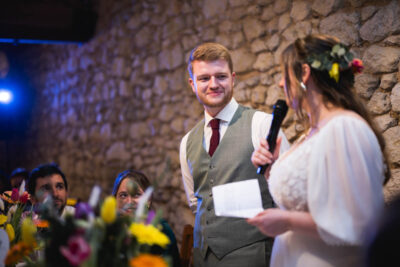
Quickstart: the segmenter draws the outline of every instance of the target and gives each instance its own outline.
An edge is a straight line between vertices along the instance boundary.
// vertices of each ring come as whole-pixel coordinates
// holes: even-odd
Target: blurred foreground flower
[[[87,259],[90,255],[91,250],[90,247],[83,237],[79,235],[75,235],[75,236],[70,237],[68,241],[68,247],[62,246],[60,247],[60,251],[62,255],[64,255],[72,266],[78,266]]]
[[[152,225],[145,225],[137,223],[132,223],[130,227],[129,228],[130,233],[137,238],[138,242],[141,244],[154,245],[158,245],[163,248],[165,248],[170,242],[169,238],[163,233],[158,229]]]
[[[15,238],[15,232],[13,226],[11,224],[7,224],[5,228],[5,230],[8,236],[10,242],[12,242]]]
[[[159,230],[161,213],[155,213],[143,207],[140,215],[132,214],[128,216],[117,216],[117,205],[115,197],[107,197],[99,207],[100,188],[94,186],[89,203],[80,202],[76,204],[75,215],[69,214],[63,217],[59,217],[51,203],[47,202],[41,204],[34,210],[38,213],[22,213],[22,218],[19,209],[12,213],[19,214],[18,221],[18,229],[13,224],[15,231],[15,241],[16,245],[12,246],[9,252],[8,263],[13,264],[23,261],[28,267],[48,267],[52,266],[65,267],[107,267],[114,266],[167,267],[170,262],[170,254],[164,254],[167,246],[170,242],[167,236]],[[152,195],[149,190],[146,200]],[[19,200],[17,206],[24,207]],[[11,231],[5,231],[12,237]],[[7,221],[3,224],[7,229]]]
[[[88,204],[83,202],[81,202],[77,204],[75,208],[75,218],[82,219],[86,218],[93,213],[92,207]]]
[[[28,217],[24,219],[22,223],[21,230],[22,241],[26,244],[27,244],[33,247],[36,242],[35,239],[35,235],[37,231],[37,229],[33,222],[31,218]]]
[[[165,261],[162,257],[154,255],[148,254],[142,254],[137,257],[133,258],[130,262],[130,267],[168,267],[167,263]]]
[[[5,261],[5,265],[12,265],[17,263],[21,261],[24,257],[28,256],[33,249],[33,247],[23,242],[19,242],[10,249],[7,254]]]
[[[0,214],[0,225],[1,225],[5,224],[8,218],[6,215]]]
[[[18,201],[19,197],[19,189],[15,188],[13,188],[12,191],[11,196],[11,200],[15,202]]]
[[[105,223],[110,224],[114,222],[116,218],[117,214],[116,205],[116,201],[115,197],[112,196],[108,196],[104,201],[104,202],[101,208],[101,218],[103,219]]]

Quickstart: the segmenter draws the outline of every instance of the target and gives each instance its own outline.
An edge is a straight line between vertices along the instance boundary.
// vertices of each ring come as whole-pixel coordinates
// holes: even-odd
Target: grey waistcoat
[[[254,150],[251,137],[251,128],[252,118],[255,110],[239,105],[228,127],[226,132],[212,157],[210,157],[203,147],[204,125],[204,120],[200,121],[191,131],[189,135],[186,148],[188,165],[191,170],[194,182],[194,192],[198,202],[194,231],[194,247],[199,248],[204,258],[208,247],[211,249],[218,258],[222,258],[223,256],[236,249],[264,239],[267,238],[255,228],[247,223],[245,219],[228,217],[218,217],[215,215],[212,195],[211,190],[213,186],[244,180],[257,178],[259,182],[262,196],[263,208],[273,207],[273,203],[268,191],[267,184],[264,177],[256,173],[256,169],[251,162],[251,155]]]

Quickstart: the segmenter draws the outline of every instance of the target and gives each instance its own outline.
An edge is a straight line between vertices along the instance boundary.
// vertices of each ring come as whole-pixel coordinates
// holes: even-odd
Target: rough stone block
[[[400,142],[400,126],[398,126],[390,128],[383,133],[384,138],[386,142],[386,147],[389,157],[389,161],[392,163],[396,163],[398,166],[400,163],[400,149],[398,149],[398,145]]]
[[[204,2],[202,5],[202,10],[203,14],[206,19],[209,19],[219,14],[222,10],[226,10],[227,5],[228,1],[226,0],[221,0],[217,1],[213,0],[204,0]]]
[[[261,104],[263,104],[265,101],[265,99],[268,88],[262,85],[260,85],[251,90],[251,99],[252,103]]]
[[[290,25],[291,21],[290,14],[288,13],[284,13],[286,14],[282,14],[279,18],[278,24],[278,28],[279,32],[281,32],[283,31]]]
[[[396,112],[400,112],[400,83],[397,83],[392,90],[390,100],[391,100],[392,110]]]
[[[357,12],[348,13],[338,12],[340,13],[335,13],[324,19],[320,23],[320,31],[324,34],[333,35],[337,37],[344,43],[349,44],[347,45],[354,44],[359,44],[360,40],[358,29],[358,25],[360,18]],[[318,0],[314,2],[319,2]]]
[[[259,20],[255,17],[251,17],[249,18],[244,20],[243,23],[243,30],[248,41],[252,41],[255,38],[265,35],[266,31],[265,25]]]
[[[375,117],[374,120],[378,126],[381,131],[382,132],[386,131],[388,128],[393,127],[397,125],[397,121],[396,119],[391,117],[389,113],[383,115]]]
[[[262,53],[259,55],[257,57],[256,61],[253,66],[254,70],[255,69],[263,72],[269,70],[274,64],[274,56],[271,54],[273,53],[265,52],[267,53]]]
[[[124,142],[117,142],[113,144],[107,149],[106,155],[105,155],[107,160],[118,160],[125,161],[130,159],[131,158],[131,154],[126,150]]]
[[[384,89],[382,90],[390,91],[392,88],[397,82],[397,74],[395,73],[389,73],[391,74],[386,74],[382,75],[381,79],[380,88]]]
[[[153,73],[157,71],[158,63],[156,58],[154,57],[149,57],[144,61],[143,66],[143,73],[145,74],[149,74]]]
[[[244,72],[250,70],[253,65],[256,59],[255,55],[249,51],[245,48],[241,48],[231,52],[232,61],[233,61],[234,70],[238,73]]]
[[[312,7],[313,10],[323,16],[326,16],[342,7],[343,3],[343,0],[314,0]]]
[[[112,67],[111,72],[114,76],[121,77],[123,76],[125,67],[125,59],[121,57],[118,57],[114,59],[112,63]]]
[[[251,49],[252,53],[257,53],[262,52],[267,50],[267,46],[265,41],[262,39],[255,39],[251,44]]]
[[[366,6],[361,9],[361,20],[364,21],[372,17],[378,9],[378,7],[373,5],[369,5],[371,6]]]
[[[290,14],[291,17],[295,22],[303,20],[309,16],[311,9],[309,2],[303,1],[294,1],[292,4],[292,6]]]
[[[373,45],[367,49],[364,54],[363,59],[366,71],[374,73],[382,73],[393,72],[397,71],[400,55],[400,48],[389,47],[385,47],[376,45]]]
[[[362,73],[364,74],[359,74],[355,76],[355,89],[358,95],[366,99],[369,99],[377,88],[378,88],[379,82],[379,77],[372,75],[366,74]]]
[[[372,43],[374,43],[382,40],[389,35],[394,32],[400,30],[400,22],[398,18],[400,15],[400,7],[398,1],[393,1],[388,5],[379,9],[375,15],[370,19],[364,23],[360,30],[360,34],[361,38]]]
[[[274,5],[273,9],[276,15],[277,14],[281,14],[288,10],[290,7],[290,1],[288,0],[280,0],[278,1],[274,1]]]
[[[368,108],[373,114],[377,114],[378,115],[383,114],[389,111],[390,111],[391,106],[389,94],[376,91],[371,98],[368,104]]]

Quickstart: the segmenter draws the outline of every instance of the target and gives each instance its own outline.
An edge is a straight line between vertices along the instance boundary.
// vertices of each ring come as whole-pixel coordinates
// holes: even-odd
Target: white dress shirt
[[[194,186],[192,172],[188,165],[186,155],[186,146],[188,137],[190,133],[189,131],[182,139],[180,146],[180,160],[183,183],[190,208],[195,213],[197,209],[197,199],[194,193]],[[272,115],[260,111],[256,111],[253,116],[252,121],[251,137],[254,149],[258,148],[261,139],[266,139],[272,120]],[[222,140],[230,122],[239,106],[239,105],[233,97],[230,102],[214,117],[220,120],[220,140]],[[204,149],[208,152],[212,133],[211,127],[209,123],[214,118],[205,111],[204,135],[203,144]],[[290,145],[281,130],[278,136],[282,136],[282,141],[280,149],[280,154],[289,149]]]

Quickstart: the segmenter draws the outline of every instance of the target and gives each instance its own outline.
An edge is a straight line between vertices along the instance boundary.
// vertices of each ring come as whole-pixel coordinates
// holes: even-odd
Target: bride
[[[281,61],[283,76],[279,85],[284,90],[287,104],[299,115],[307,118],[308,130],[288,151],[277,159],[277,153],[271,154],[266,141],[262,141],[260,147],[252,153],[252,163],[256,166],[273,163],[272,168],[264,174],[268,180],[270,192],[279,208],[267,209],[248,221],[266,235],[276,237],[271,258],[271,266],[363,266],[362,248],[377,226],[376,221],[383,209],[384,204],[382,188],[390,176],[386,163],[383,138],[372,122],[367,111],[354,92],[354,74],[362,70],[362,61],[355,59],[347,47],[333,37],[318,35],[311,35],[302,39],[298,39],[283,51]],[[279,151],[278,145],[275,151]]]

